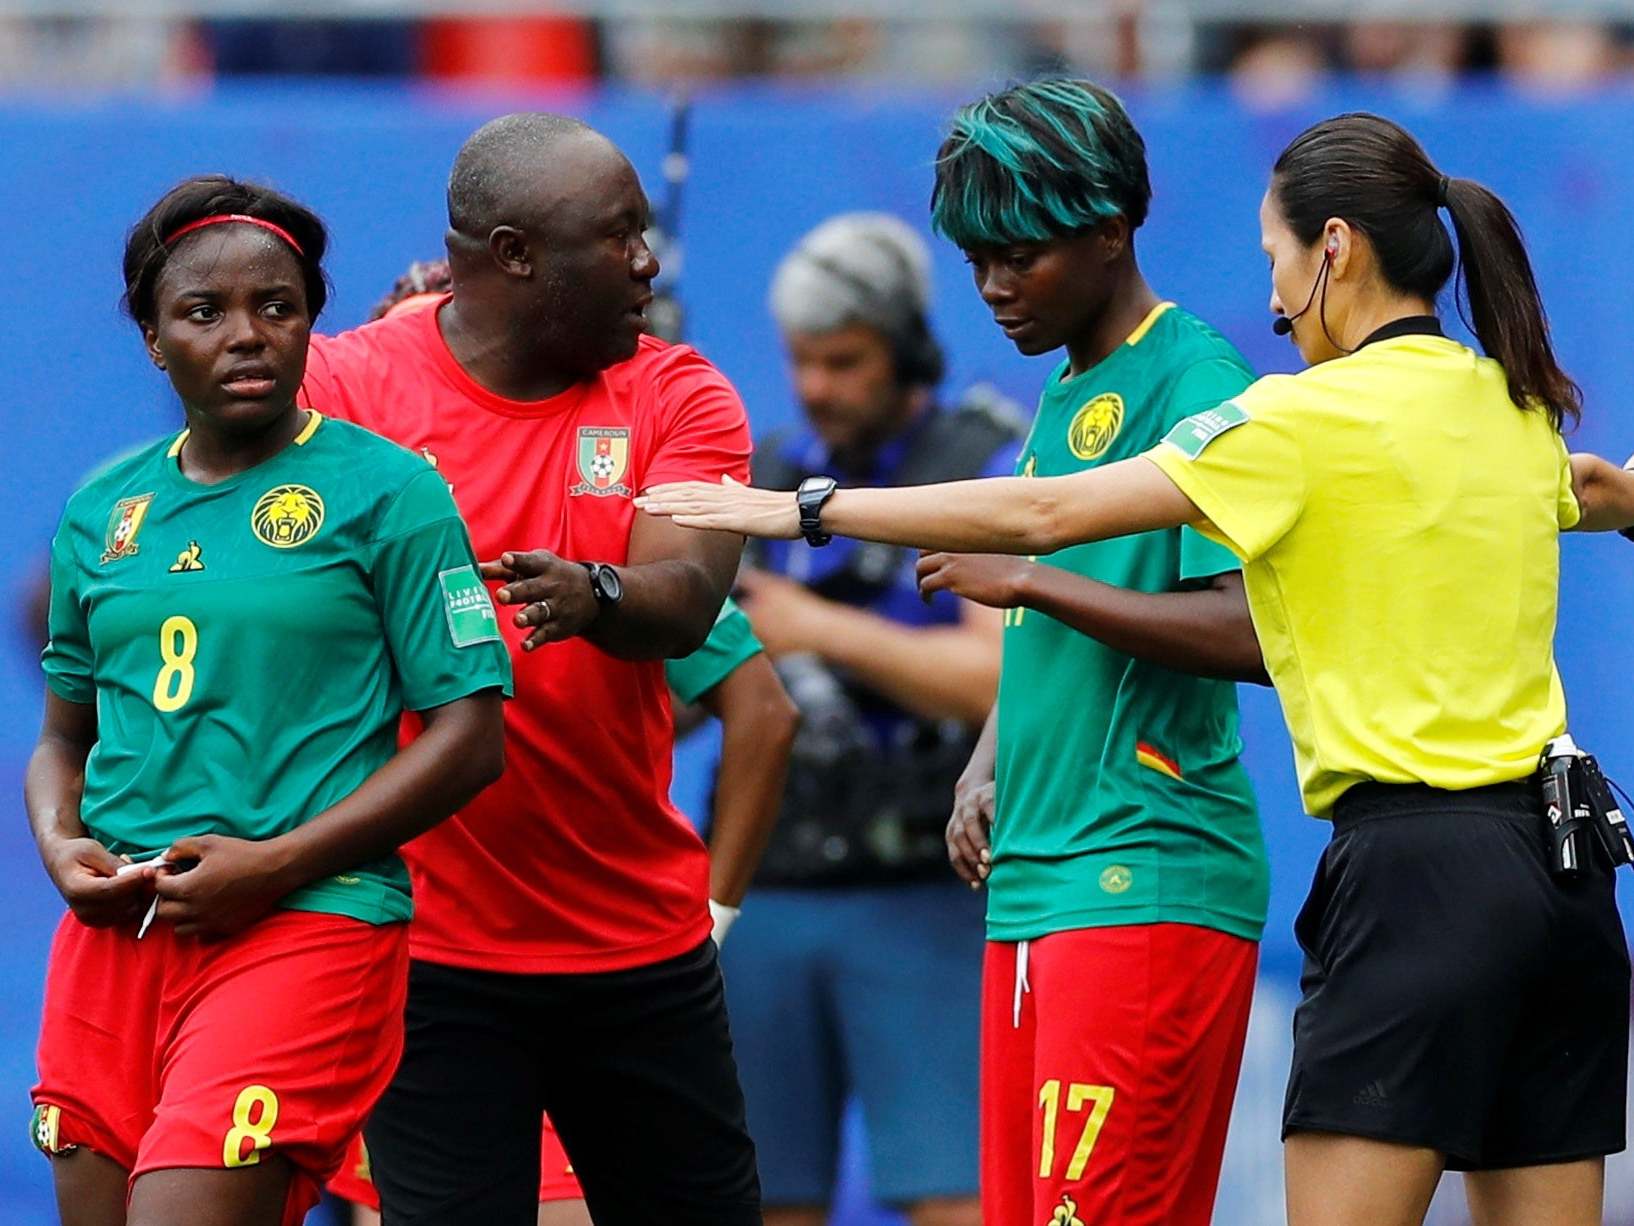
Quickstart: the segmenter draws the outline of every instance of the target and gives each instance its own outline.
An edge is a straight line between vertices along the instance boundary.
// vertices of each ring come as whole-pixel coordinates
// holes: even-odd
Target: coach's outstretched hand
[[[799,513],[792,492],[767,490],[745,486],[726,476],[719,485],[695,481],[655,485],[635,499],[635,506],[650,514],[672,518],[679,526],[709,530],[722,530],[765,539],[796,539],[800,536]]]
[[[504,583],[495,596],[500,605],[525,605],[514,617],[515,626],[535,628],[522,645],[525,651],[582,634],[595,620],[600,610],[588,573],[583,565],[563,559],[548,550],[539,549],[527,552],[506,552],[498,560],[481,563],[482,578]]]
[[[153,895],[153,871],[144,868],[122,873],[120,869],[130,867],[92,837],[52,839],[42,845],[41,852],[45,868],[75,917],[89,927],[108,927],[139,920]]]
[[[204,835],[177,840],[163,854],[170,867],[156,876],[153,887],[160,896],[156,919],[174,924],[177,935],[219,939],[237,933],[264,916],[286,895],[305,882],[289,878],[290,867],[276,840],[254,841],[218,835]]]

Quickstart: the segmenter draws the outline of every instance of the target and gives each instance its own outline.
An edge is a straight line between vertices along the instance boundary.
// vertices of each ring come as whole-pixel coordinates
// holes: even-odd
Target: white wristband
[[[708,905],[713,924],[712,937],[718,948],[722,945],[730,928],[741,913],[741,908],[729,906],[710,899]]]

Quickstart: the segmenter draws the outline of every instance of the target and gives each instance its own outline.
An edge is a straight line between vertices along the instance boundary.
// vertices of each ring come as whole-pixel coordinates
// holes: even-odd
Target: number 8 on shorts
[[[277,1095],[268,1087],[261,1085],[249,1085],[238,1094],[232,1113],[232,1127],[225,1136],[223,1148],[223,1164],[227,1169],[260,1164],[262,1151],[271,1144],[271,1132],[277,1121],[279,1107]],[[245,1142],[250,1142],[250,1148],[245,1153]]]

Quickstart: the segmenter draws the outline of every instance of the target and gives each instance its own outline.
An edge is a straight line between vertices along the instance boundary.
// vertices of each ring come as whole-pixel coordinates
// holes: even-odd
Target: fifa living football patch
[[[1229,401],[1215,408],[1196,414],[1177,423],[1165,437],[1164,441],[1174,447],[1190,460],[1196,460],[1207,445],[1225,432],[1248,421],[1250,416],[1235,402]]]
[[[474,567],[467,565],[438,573],[451,639],[455,647],[465,647],[500,639],[497,616],[488,593]]]

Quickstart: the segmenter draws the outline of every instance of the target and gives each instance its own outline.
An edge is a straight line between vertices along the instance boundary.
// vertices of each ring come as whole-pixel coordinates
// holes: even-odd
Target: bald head
[[[450,228],[478,240],[500,225],[530,226],[538,222],[564,190],[574,185],[586,159],[624,161],[623,156],[604,136],[577,119],[558,114],[526,112],[502,116],[482,126],[462,145],[450,173],[447,197]]]
[[[632,164],[609,140],[578,120],[554,114],[518,113],[489,122],[470,137],[457,156],[447,189],[450,226],[445,238],[454,293],[438,318],[452,346],[464,336],[480,352],[506,351],[514,365],[531,369],[514,387],[554,386],[559,375],[581,378],[633,356],[645,327],[644,312],[659,265],[645,238],[651,209]]]

